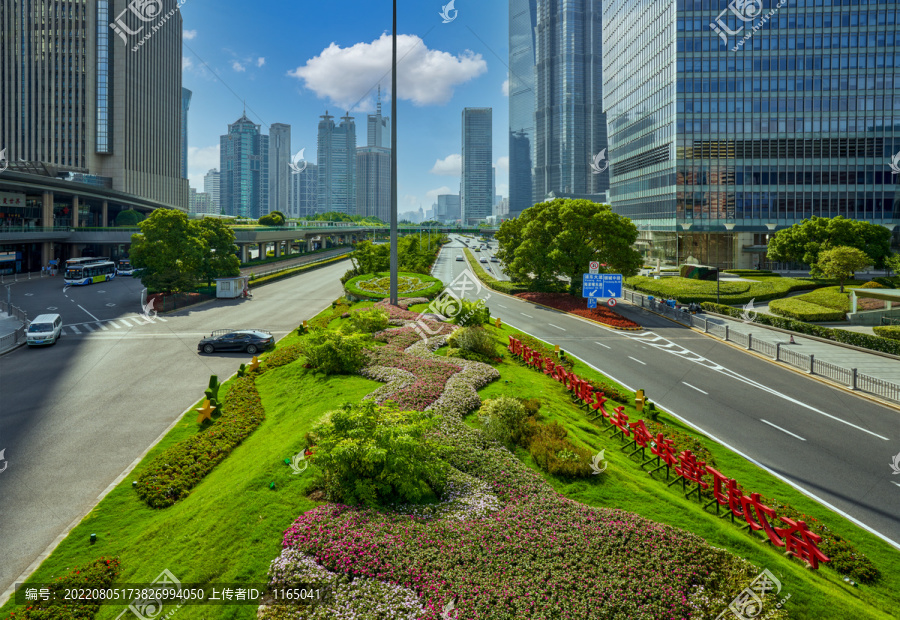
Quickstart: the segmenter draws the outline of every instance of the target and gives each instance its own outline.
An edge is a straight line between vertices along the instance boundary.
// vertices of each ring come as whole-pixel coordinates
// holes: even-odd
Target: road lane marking
[[[507,307],[501,304],[497,304],[498,306],[503,308],[508,309]]]
[[[80,334],[81,332],[78,328],[73,325],[69,325],[71,326],[67,326],[76,334]]]
[[[900,487],[900,483],[892,481],[892,483],[898,486],[899,487]]]
[[[643,365],[646,365],[646,363],[638,359],[631,356],[627,356],[631,359]]]
[[[596,342],[594,343],[600,346],[604,347],[608,349],[612,349],[609,346],[599,342]]]
[[[167,320],[159,316],[156,316],[155,318],[160,321],[165,322],[167,322]]]
[[[521,313],[520,314],[529,318],[533,318],[533,317],[524,313],[519,312]]]
[[[97,329],[86,323],[81,326],[89,333],[94,331]]]
[[[121,322],[127,327],[133,327],[133,326],[128,320],[124,318],[119,318],[121,319],[117,319]]]
[[[114,321],[109,321],[109,325],[110,323],[114,328],[118,329],[122,329],[122,326],[121,326]]]
[[[83,310],[83,311],[94,319],[94,321],[99,321],[99,319],[85,309],[80,305],[78,305],[79,308]]]
[[[785,433],[794,437],[802,441],[806,441],[806,439],[774,424],[764,419],[761,419],[762,422]]]
[[[104,331],[109,331],[109,328],[108,328],[101,323],[97,323],[97,326]]]
[[[559,329],[563,331],[567,331],[565,329],[557,326],[553,324],[549,324],[548,322],[548,325],[557,329]]]
[[[705,391],[690,384],[686,382],[681,382],[685,385],[693,389],[706,395],[709,393]]]

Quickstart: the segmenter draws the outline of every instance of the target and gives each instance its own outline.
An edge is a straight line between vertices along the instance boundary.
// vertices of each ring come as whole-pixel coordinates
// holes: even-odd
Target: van
[[[31,346],[55,344],[61,335],[62,323],[61,318],[59,314],[44,314],[38,316],[32,320],[27,330],[27,344]]]

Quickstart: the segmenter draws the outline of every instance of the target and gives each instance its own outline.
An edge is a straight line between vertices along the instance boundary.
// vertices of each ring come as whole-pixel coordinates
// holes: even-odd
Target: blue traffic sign
[[[591,297],[589,298],[588,299],[588,309],[596,309],[597,307],[597,298],[595,297]]]
[[[588,298],[594,297],[615,298],[622,298],[623,276],[620,274],[583,274],[583,297]]]

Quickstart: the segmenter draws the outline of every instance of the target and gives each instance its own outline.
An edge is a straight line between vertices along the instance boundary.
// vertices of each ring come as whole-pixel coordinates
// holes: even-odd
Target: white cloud
[[[189,71],[194,68],[193,62],[191,58],[186,56],[182,56],[182,71]]]
[[[232,69],[237,72],[242,72],[246,71],[246,69],[239,61],[235,60],[232,64]]]
[[[208,171],[214,168],[218,169],[220,165],[219,144],[205,147],[188,147],[188,176],[191,187],[194,187],[199,192],[203,192],[203,178]]]
[[[261,67],[264,66],[266,61],[264,57],[259,57],[257,60],[257,67]]]
[[[497,195],[504,197],[509,197],[509,188],[508,184],[504,183],[497,183],[496,188]]]
[[[183,30],[183,39],[186,40],[193,40],[197,35],[197,30]]]
[[[420,205],[420,201],[417,196],[410,194],[406,194],[403,198],[403,202],[406,206],[413,207],[416,211]]]
[[[509,96],[509,79],[506,79],[503,83],[501,87],[502,92],[504,96]]]
[[[430,171],[433,174],[445,176],[459,176],[461,173],[461,154],[452,154],[443,159],[438,159],[433,167]]]
[[[509,156],[502,156],[497,159],[496,165],[498,176],[502,173],[504,174],[508,174],[509,168]]]
[[[344,48],[334,43],[287,75],[303,80],[305,86],[322,98],[328,98],[345,109],[355,105],[361,97],[367,97],[366,107],[373,95],[370,91],[379,81],[390,84],[391,54],[391,36],[384,34],[371,43],[360,43]],[[468,50],[458,55],[436,50],[429,50],[420,37],[413,35],[398,35],[398,60],[401,69],[398,73],[398,98],[411,101],[417,105],[444,104],[450,100],[456,87],[473,79],[487,70],[487,64],[481,55]]]

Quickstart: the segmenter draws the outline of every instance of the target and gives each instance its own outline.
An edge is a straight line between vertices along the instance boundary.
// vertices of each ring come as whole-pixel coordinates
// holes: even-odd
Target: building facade
[[[208,193],[204,192],[197,192],[195,188],[190,188],[190,202],[189,213],[194,214],[208,214],[217,215],[220,213],[213,202],[212,196]]]
[[[763,0],[739,14],[736,8],[710,9],[696,0],[673,4],[604,0],[604,107],[609,121],[610,199],[616,211],[631,218],[641,230],[640,248],[648,260],[675,264],[690,262],[740,268],[767,266],[766,245],[772,233],[811,216],[840,216],[873,222],[895,231],[900,219],[897,185],[900,175],[891,175],[891,156],[900,150],[900,66],[896,3],[876,8],[860,3],[843,5],[833,0],[815,3],[799,1],[780,6],[771,0]]]
[[[260,127],[247,118],[245,113],[240,119],[228,126],[228,133],[220,137],[220,209],[222,214],[244,218],[257,219],[266,213],[269,201],[269,136],[261,134]]]
[[[181,119],[181,170],[182,178],[188,179],[188,116],[192,95],[192,91],[186,88],[182,87],[181,92],[182,92],[181,105],[182,110]]]
[[[534,156],[535,74],[535,29],[537,18],[537,0],[509,0],[509,73],[508,77],[509,115],[509,201],[511,214],[517,215],[535,203],[533,178]]]
[[[376,113],[368,115],[367,120],[367,146],[372,146],[386,148],[391,148],[391,133],[390,118],[382,116],[381,98],[379,85]]]
[[[601,2],[597,0],[538,0],[535,30],[535,49],[534,202],[541,202],[553,192],[558,196],[599,195],[609,188],[608,164],[605,159],[607,148],[607,122],[602,106],[602,69]]]
[[[276,210],[288,214],[288,195],[290,187],[291,164],[291,125],[279,123],[273,123],[269,128],[269,161],[268,165],[269,175],[269,198],[265,213],[269,213]]]
[[[462,137],[460,194],[461,216],[464,224],[476,224],[492,214],[493,202],[492,108],[465,108],[462,113]]]
[[[318,179],[318,206],[322,212],[337,212],[355,215],[357,194],[356,185],[356,132],[354,118],[349,116],[342,117],[339,125],[335,124],[333,118],[326,112],[318,126],[317,151]]]
[[[435,206],[434,218],[438,221],[446,223],[455,222],[461,219],[460,196],[453,194],[443,194],[437,196],[437,202]]]
[[[217,210],[220,208],[220,196],[219,192],[220,182],[220,172],[216,169],[210,169],[204,177],[204,193],[209,194],[214,205]]]
[[[356,214],[366,217],[376,217],[385,223],[390,222],[391,202],[391,149],[373,146],[357,147],[356,171],[357,175],[356,183],[357,191]]]
[[[318,208],[318,165],[309,163],[302,172],[290,174],[290,206],[289,217],[302,219],[323,211]]]

